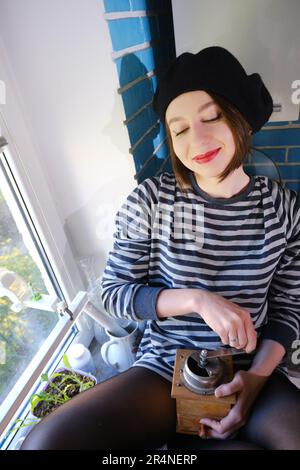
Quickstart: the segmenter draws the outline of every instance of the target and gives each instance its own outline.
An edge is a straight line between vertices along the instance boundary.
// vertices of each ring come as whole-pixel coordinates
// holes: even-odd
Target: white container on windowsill
[[[89,350],[81,343],[71,345],[66,353],[70,364],[74,369],[79,369],[86,372],[93,374],[95,371],[95,365],[93,359]]]

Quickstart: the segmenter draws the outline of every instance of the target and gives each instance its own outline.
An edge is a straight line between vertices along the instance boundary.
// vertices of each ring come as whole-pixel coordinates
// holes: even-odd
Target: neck
[[[236,169],[221,182],[218,182],[218,177],[213,177],[205,178],[200,175],[195,173],[195,178],[198,184],[202,190],[212,197],[221,198],[230,198],[236,195],[242,191],[248,184],[250,180],[249,176],[244,172],[243,167],[239,167],[241,168]]]

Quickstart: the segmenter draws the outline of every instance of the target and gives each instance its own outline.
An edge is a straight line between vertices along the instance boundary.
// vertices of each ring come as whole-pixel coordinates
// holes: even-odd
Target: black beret
[[[259,131],[263,125],[267,122],[273,111],[273,101],[258,72],[248,75],[238,60],[225,48],[218,46],[212,46],[204,49],[195,54],[188,52],[183,53],[171,62],[167,70],[159,80],[157,88],[153,98],[153,109],[164,123],[166,109],[171,101],[179,95],[189,91],[202,90],[220,95],[237,108],[252,128],[252,133]]]

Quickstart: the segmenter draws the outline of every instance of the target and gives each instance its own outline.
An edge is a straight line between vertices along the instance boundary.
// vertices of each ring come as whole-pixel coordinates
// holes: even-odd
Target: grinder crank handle
[[[238,349],[230,347],[231,348],[221,348],[217,350],[210,350],[202,349],[199,354],[200,358],[200,361],[204,361],[204,362],[208,359],[219,357],[223,357],[242,354],[247,354],[247,352],[243,349]]]
[[[207,357],[211,358],[214,357],[222,357],[232,355],[247,354],[246,350],[244,349],[238,349],[231,347],[229,348],[221,348],[218,350],[213,351],[209,351]]]

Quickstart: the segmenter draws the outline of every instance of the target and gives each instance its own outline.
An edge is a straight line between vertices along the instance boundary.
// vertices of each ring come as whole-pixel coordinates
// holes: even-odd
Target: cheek
[[[180,141],[178,140],[174,141],[174,140],[172,141],[173,147],[173,149],[175,153],[179,158],[184,155],[186,145],[184,144],[183,139],[180,139]]]
[[[233,139],[233,137],[231,137],[228,141],[228,146],[230,153],[230,154],[234,155],[235,151],[236,148],[235,143]]]
[[[226,145],[229,150],[235,150],[235,144],[232,132],[231,131],[226,124],[222,130],[222,139]]]

